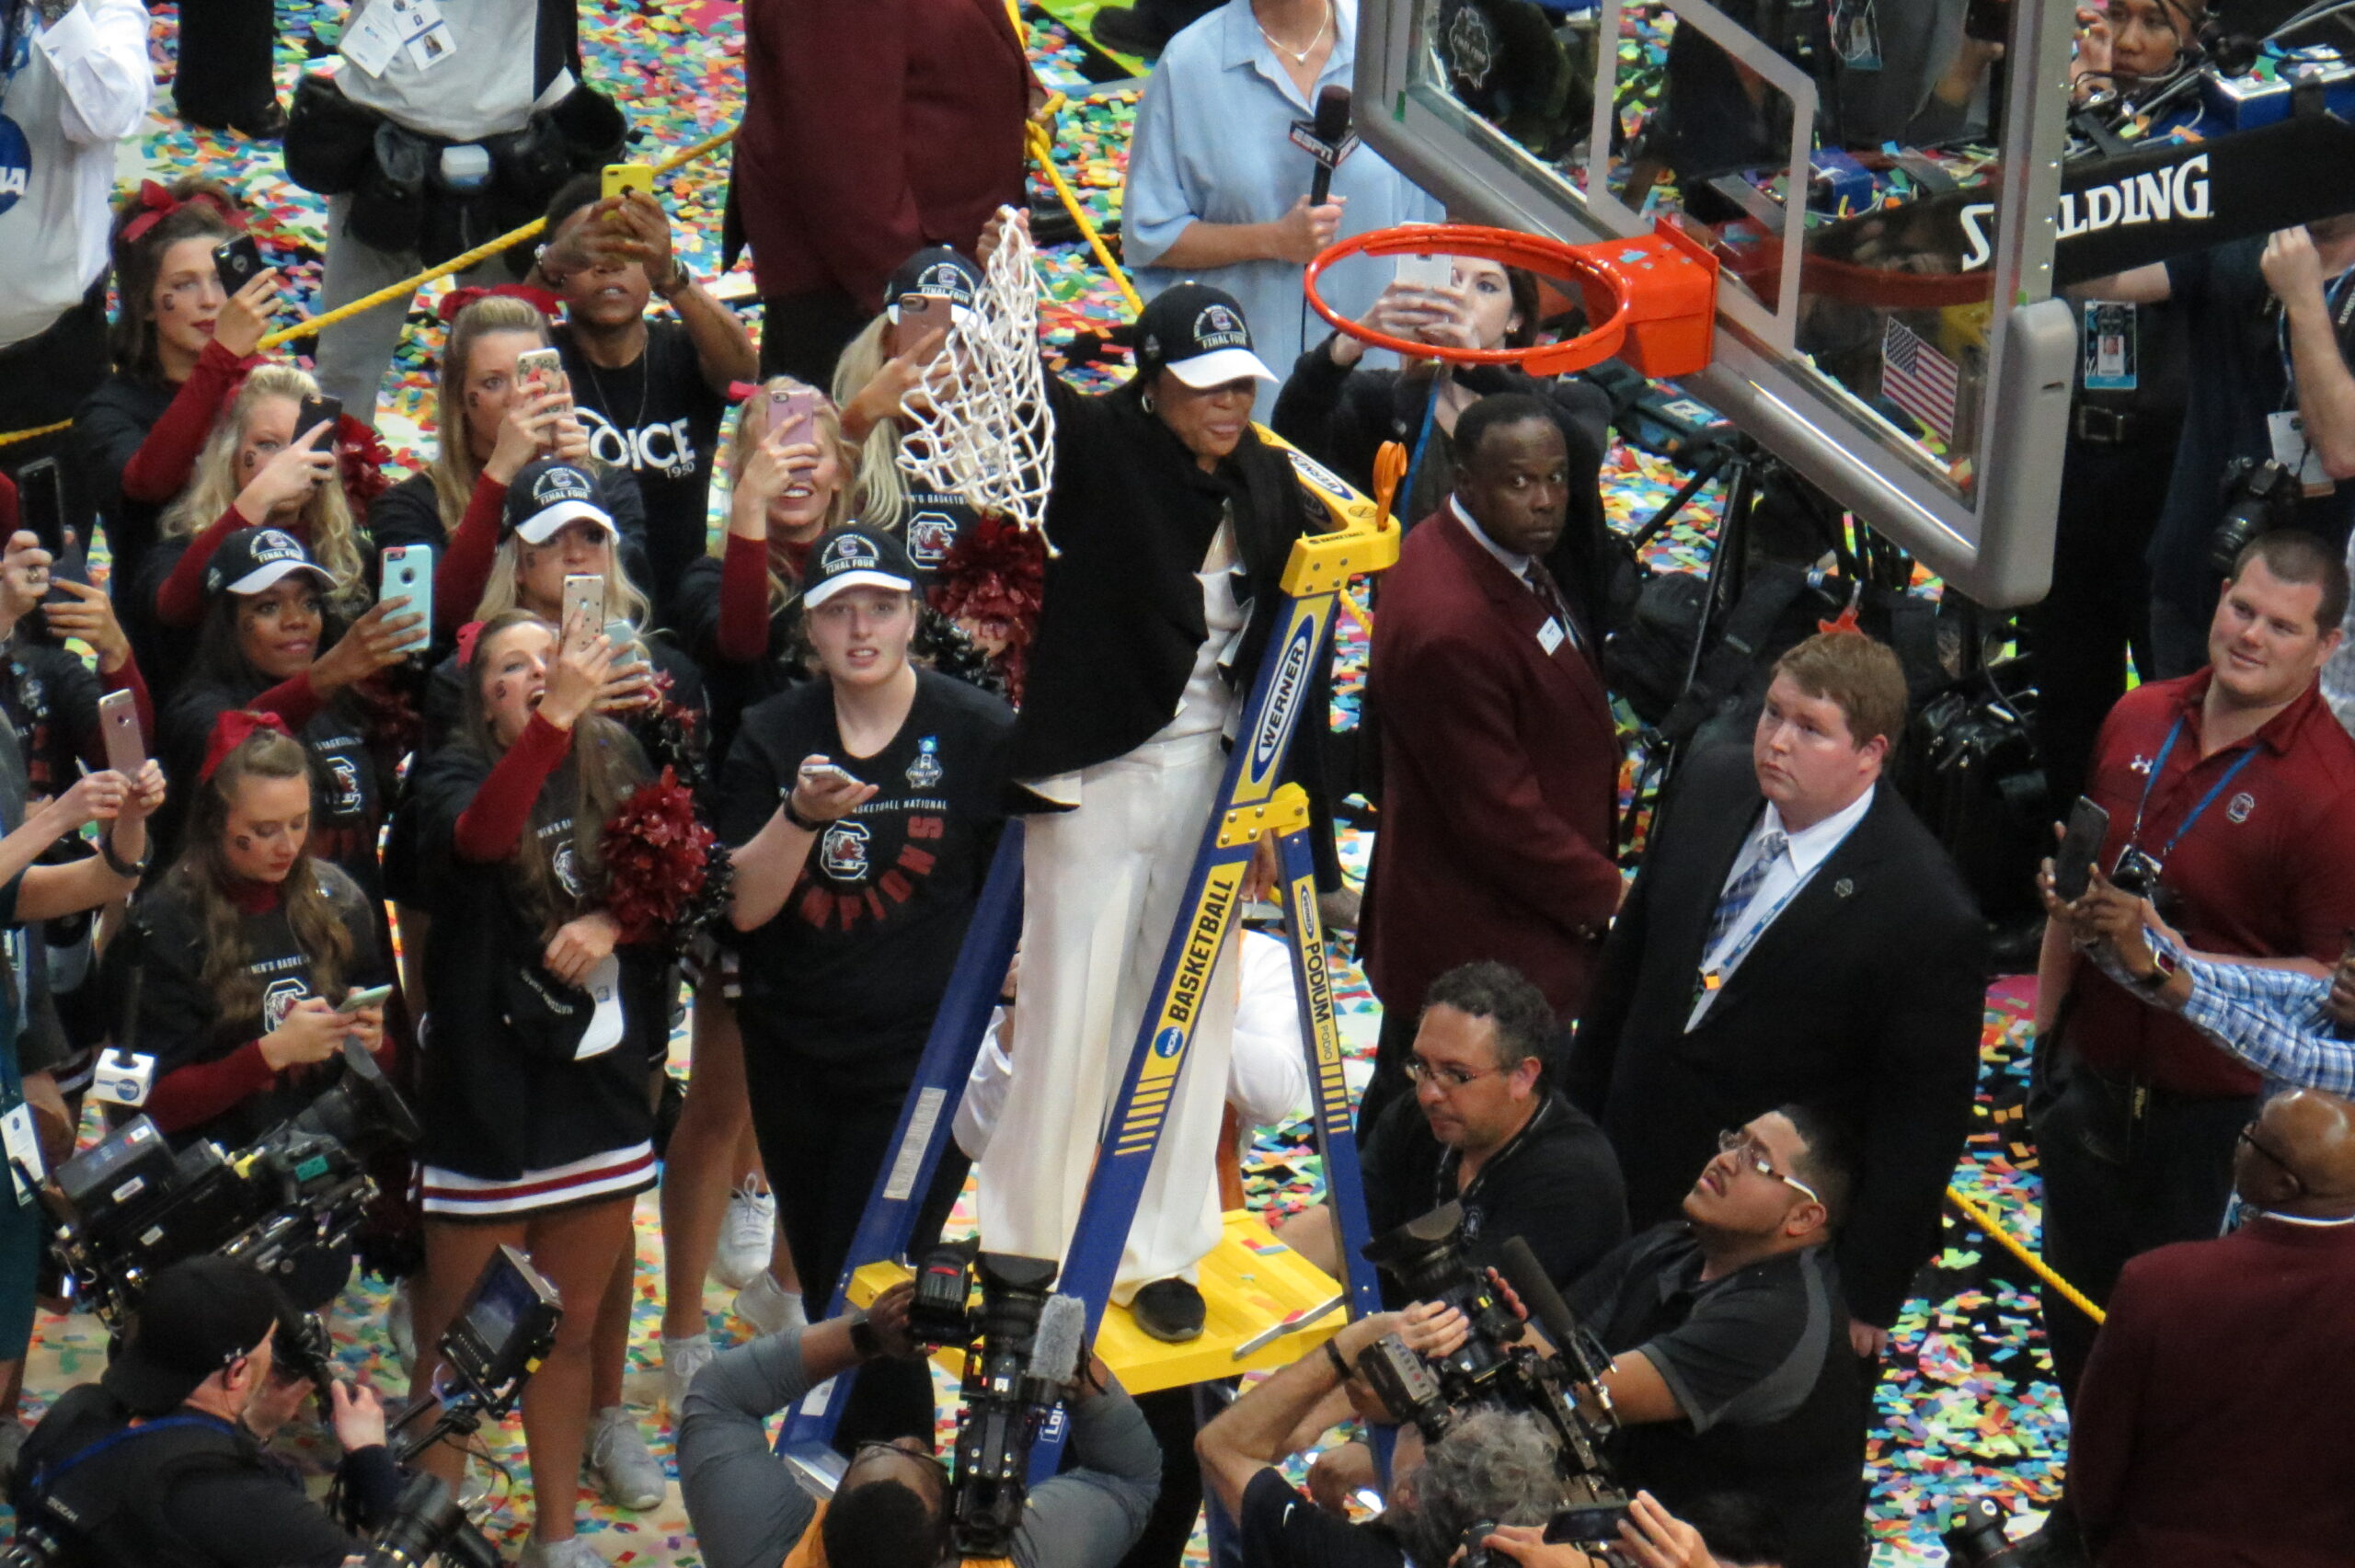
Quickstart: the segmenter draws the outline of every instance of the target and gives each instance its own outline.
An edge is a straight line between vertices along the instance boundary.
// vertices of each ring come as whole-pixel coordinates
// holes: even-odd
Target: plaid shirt
[[[2144,934],[2154,950],[2165,949],[2191,980],[2192,992],[2180,1015],[2217,1046],[2282,1086],[2316,1088],[2344,1096],[2355,1095],[2355,1040],[2332,1019],[2326,1006],[2332,980],[2292,970],[2198,958],[2147,928]]]

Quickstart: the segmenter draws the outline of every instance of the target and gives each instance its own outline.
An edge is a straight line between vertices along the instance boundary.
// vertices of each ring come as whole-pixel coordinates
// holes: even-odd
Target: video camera
[[[420,1568],[438,1556],[447,1568],[503,1568],[500,1551],[467,1517],[449,1484],[433,1475],[421,1472],[411,1477],[402,1488],[394,1515],[376,1534],[367,1552],[357,1560],[363,1568]]]
[[[911,1335],[928,1349],[953,1345],[968,1348],[961,1390],[963,1403],[951,1472],[953,1538],[961,1556],[978,1559],[1007,1558],[1025,1505],[1031,1448],[1054,1414],[1085,1352],[1086,1308],[1077,1298],[1049,1294],[1059,1266],[1051,1260],[977,1252],[971,1242],[936,1248],[918,1268],[909,1322]],[[976,1277],[982,1293],[979,1308],[969,1305]]]
[[[1465,1406],[1533,1413],[1556,1436],[1562,1474],[1574,1502],[1623,1505],[1626,1498],[1611,1472],[1603,1448],[1617,1426],[1602,1379],[1607,1362],[1593,1346],[1523,1241],[1516,1236],[1503,1245],[1501,1272],[1555,1346],[1552,1355],[1542,1355],[1524,1338],[1521,1322],[1484,1271],[1472,1266],[1463,1253],[1463,1207],[1453,1201],[1367,1244],[1361,1254],[1394,1277],[1413,1299],[1456,1307],[1470,1324],[1466,1342],[1447,1356],[1433,1360],[1419,1356],[1393,1333],[1362,1352],[1357,1368],[1395,1418],[1414,1422],[1429,1443],[1440,1440]]]
[[[2220,575],[2230,576],[2243,550],[2260,536],[2294,525],[2302,491],[2295,475],[2278,460],[2240,457],[2228,464],[2221,482],[2225,506],[2223,516],[2211,536],[2207,566]]]
[[[186,1257],[213,1253],[245,1260],[270,1276],[285,1275],[304,1252],[347,1248],[377,1189],[365,1166],[377,1153],[415,1142],[421,1130],[412,1112],[364,1048],[348,1038],[342,1048],[342,1080],[248,1149],[232,1155],[207,1139],[174,1153],[159,1129],[144,1115],[122,1124],[95,1147],[62,1163],[45,1197],[57,1222],[52,1247],[83,1299],[110,1325],[120,1327],[156,1272]]]
[[[431,1394],[415,1403],[393,1423],[394,1436],[437,1401],[441,1409],[434,1425],[420,1436],[398,1439],[396,1457],[405,1464],[444,1436],[472,1434],[484,1421],[502,1418],[519,1402],[525,1384],[551,1350],[565,1310],[556,1290],[515,1247],[502,1243],[485,1267],[437,1347],[448,1369]]]

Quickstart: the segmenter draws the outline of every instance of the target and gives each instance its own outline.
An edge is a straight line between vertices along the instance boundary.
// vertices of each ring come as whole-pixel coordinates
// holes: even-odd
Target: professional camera
[[[2009,1515],[1995,1500],[1982,1496],[1959,1508],[1940,1538],[1953,1568],[2026,1568],[2041,1556],[2028,1542],[2012,1542],[2005,1532]]]
[[[1603,1448],[1616,1426],[1601,1379],[1607,1365],[1522,1239],[1509,1239],[1502,1250],[1502,1273],[1554,1345],[1553,1355],[1541,1355],[1522,1336],[1522,1324],[1484,1271],[1473,1267],[1463,1254],[1463,1207],[1453,1201],[1367,1244],[1362,1255],[1395,1277],[1414,1299],[1454,1306],[1470,1324],[1465,1343],[1444,1358],[1418,1357],[1396,1334],[1386,1336],[1362,1353],[1357,1367],[1394,1417],[1417,1424],[1428,1443],[1442,1437],[1461,1408],[1470,1405],[1535,1414],[1557,1437],[1561,1469],[1573,1500],[1607,1504],[1626,1501],[1609,1469]]]
[[[502,1243],[485,1267],[438,1347],[448,1370],[431,1394],[420,1399],[393,1423],[391,1435],[399,1439],[396,1456],[405,1463],[447,1434],[470,1435],[485,1421],[501,1418],[519,1402],[524,1385],[553,1347],[564,1310],[557,1291],[516,1248]],[[439,1413],[433,1425],[416,1437],[399,1438],[399,1432],[425,1410],[438,1403]]]
[[[451,1487],[438,1477],[419,1472],[404,1484],[392,1518],[379,1530],[366,1553],[358,1560],[363,1568],[420,1568],[438,1554],[446,1568],[502,1568],[503,1561],[496,1548],[466,1516]]]
[[[2211,537],[2208,564],[2215,573],[2230,576],[2243,550],[2256,539],[2267,533],[2293,525],[2302,489],[2293,473],[2277,460],[2240,457],[2228,464],[2221,483],[2226,509]]]
[[[961,1390],[964,1410],[958,1430],[952,1471],[953,1536],[960,1555],[977,1559],[1006,1558],[1026,1502],[1031,1450],[1075,1374],[1086,1345],[1086,1309],[1077,1298],[1049,1294],[1058,1269],[1054,1261],[979,1252],[967,1243],[939,1247],[923,1261],[910,1313],[911,1336],[929,1348],[953,1345],[968,1348]],[[968,1306],[976,1276],[982,1298],[978,1309]]]
[[[421,1130],[412,1112],[363,1047],[345,1040],[342,1081],[247,1150],[232,1154],[201,1140],[176,1154],[147,1116],[133,1117],[96,1146],[60,1165],[47,1200],[57,1222],[52,1247],[82,1298],[111,1326],[119,1326],[157,1271],[188,1256],[214,1253],[247,1261],[266,1274],[284,1275],[306,1252],[347,1247],[377,1190],[365,1166],[377,1153],[415,1142]]]

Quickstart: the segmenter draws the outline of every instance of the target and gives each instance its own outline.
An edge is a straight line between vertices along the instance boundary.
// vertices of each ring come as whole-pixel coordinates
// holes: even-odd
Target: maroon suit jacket
[[[890,271],[924,246],[946,243],[970,254],[996,206],[1025,204],[1025,132],[1031,73],[1003,0],[746,0],[747,102],[735,149],[734,197],[763,296],[841,287],[867,311],[879,310],[882,287]]]
[[[2355,1554],[2355,1446],[2346,1425],[2355,1396],[2355,1227],[2310,1229],[2259,1217],[2224,1238],[2168,1245],[2131,1260],[2120,1276],[2073,1407],[2067,1493],[2100,1568],[2342,1568]]]
[[[1379,721],[1384,773],[1380,819],[1360,923],[1363,958],[1373,987],[1387,1006],[1418,1009],[1431,980],[1462,963],[1491,958],[1511,965],[1540,987],[1563,1019],[1575,1018],[1584,1000],[1601,934],[1619,901],[1621,880],[1611,853],[1621,752],[1604,688],[1591,656],[1566,639],[1549,656],[1537,637],[1549,614],[1538,597],[1476,541],[1449,507],[1408,532],[1398,565],[1382,578],[1373,638],[1367,698]],[[1580,626],[1580,642],[1593,649],[1592,630]]]

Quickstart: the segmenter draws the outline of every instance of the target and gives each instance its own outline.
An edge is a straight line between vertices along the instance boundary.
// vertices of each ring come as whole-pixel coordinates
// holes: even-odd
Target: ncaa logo
[[[863,825],[848,821],[838,821],[829,827],[820,845],[821,868],[830,878],[839,881],[859,881],[866,877],[869,868],[868,853],[869,832]]]
[[[938,567],[948,557],[956,542],[958,525],[952,518],[939,511],[923,511],[911,516],[906,526],[905,542],[911,560],[919,567],[930,569]]]
[[[295,1005],[308,994],[305,980],[296,977],[285,977],[272,981],[266,989],[263,1000],[263,1018],[264,1033],[276,1032]]]
[[[1163,1028],[1155,1036],[1153,1048],[1155,1056],[1164,1059],[1173,1059],[1178,1056],[1184,1047],[1186,1041],[1183,1030],[1174,1025]]]

